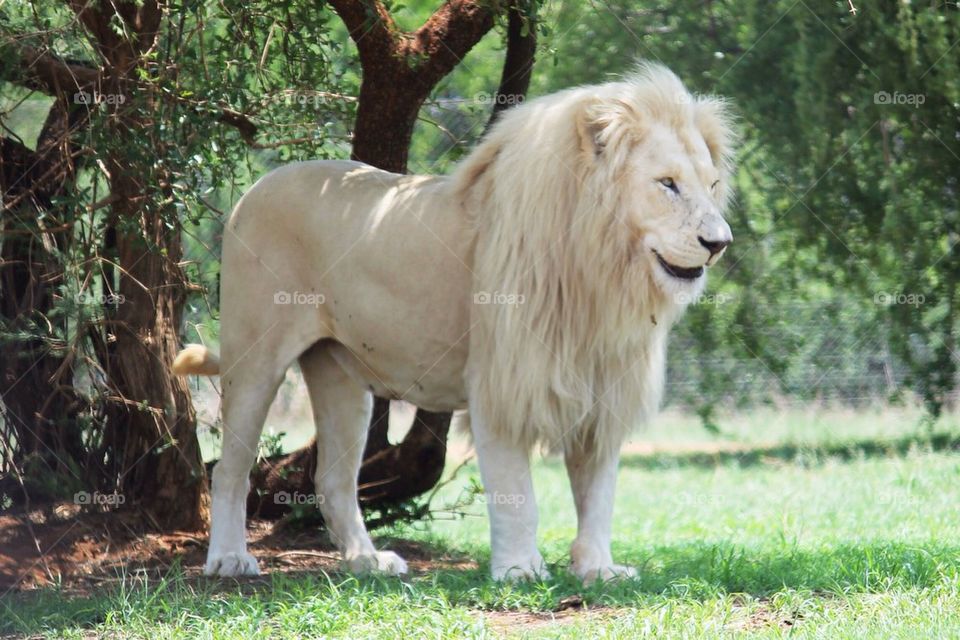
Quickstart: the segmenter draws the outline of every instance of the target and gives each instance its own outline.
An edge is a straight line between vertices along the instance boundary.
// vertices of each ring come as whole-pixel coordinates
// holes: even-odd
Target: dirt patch
[[[521,628],[525,632],[537,629],[569,625],[575,622],[584,621],[593,621],[598,622],[614,616],[617,610],[606,607],[592,607],[588,608],[569,608],[551,612],[507,611],[492,611],[484,612],[482,616],[491,629],[499,635],[506,635]]]
[[[572,595],[561,599],[554,611],[546,612],[520,611],[485,611],[480,615],[497,636],[505,637],[520,629],[525,632],[537,629],[563,626],[582,621],[602,622],[616,616],[621,610],[605,606],[588,606],[581,595]]]
[[[207,542],[206,534],[190,532],[154,533],[143,518],[132,512],[108,513],[82,513],[77,505],[63,504],[55,507],[21,514],[0,516],[0,592],[33,589],[58,583],[69,591],[80,594],[117,580],[123,575],[163,575],[177,563],[189,577],[201,576]],[[325,533],[317,529],[296,529],[284,526],[283,522],[253,520],[248,523],[248,539],[251,552],[261,561],[261,570],[269,574],[286,573],[335,572],[339,570],[339,559]],[[440,569],[476,569],[476,563],[466,558],[449,556],[409,541],[391,540],[389,547],[404,556],[413,572],[424,573]]]
[[[802,620],[803,615],[798,612],[791,614],[774,610],[767,599],[761,599],[756,602],[756,607],[751,607],[749,611],[745,604],[738,605],[734,608],[743,614],[727,625],[728,629],[736,631],[756,631],[766,629],[777,628],[784,631],[791,630]]]

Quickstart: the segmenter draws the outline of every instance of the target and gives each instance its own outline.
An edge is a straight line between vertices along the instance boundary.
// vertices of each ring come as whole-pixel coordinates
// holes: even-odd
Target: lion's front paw
[[[204,568],[204,574],[210,576],[231,577],[260,575],[257,561],[251,554],[244,552],[232,552],[224,554],[210,554]]]
[[[396,553],[389,551],[378,551],[371,554],[363,554],[344,559],[347,569],[352,573],[359,574],[375,572],[393,576],[397,576],[407,574],[409,570],[405,561]]]
[[[598,581],[603,582],[633,578],[637,576],[637,572],[635,568],[629,566],[613,564],[597,567],[586,567],[573,565],[570,570],[581,579],[584,583],[589,584]]]
[[[503,581],[514,582],[528,580],[546,580],[550,578],[550,574],[543,559],[539,555],[535,557],[524,561],[507,563],[493,563],[491,569],[493,579],[497,581]]]

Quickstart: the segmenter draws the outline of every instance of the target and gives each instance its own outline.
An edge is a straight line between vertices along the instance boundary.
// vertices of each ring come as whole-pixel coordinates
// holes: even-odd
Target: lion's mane
[[[618,448],[631,429],[647,421],[658,409],[663,389],[667,332],[683,308],[655,286],[648,260],[636,259],[637,242],[621,219],[626,213],[623,177],[632,147],[643,142],[644,133],[655,126],[698,131],[721,174],[731,171],[732,130],[724,103],[716,98],[690,95],[673,73],[658,65],[645,65],[623,81],[563,91],[508,110],[453,176],[454,193],[476,226],[477,240],[473,264],[475,303],[472,307],[468,379],[473,395],[471,409],[483,411],[481,418],[525,448],[541,443],[557,450],[584,443],[599,456]]]

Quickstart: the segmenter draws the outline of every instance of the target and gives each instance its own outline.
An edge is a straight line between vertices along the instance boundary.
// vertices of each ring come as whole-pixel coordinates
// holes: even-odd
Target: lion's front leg
[[[537,546],[536,535],[538,516],[530,470],[528,452],[493,430],[471,405],[471,426],[482,479],[490,522],[491,538],[491,572],[494,580],[523,580],[550,577]]]
[[[635,568],[614,564],[610,548],[612,533],[613,508],[619,453],[599,456],[587,447],[572,445],[565,453],[565,460],[578,516],[578,534],[571,547],[571,570],[585,582],[602,581],[636,576]]]

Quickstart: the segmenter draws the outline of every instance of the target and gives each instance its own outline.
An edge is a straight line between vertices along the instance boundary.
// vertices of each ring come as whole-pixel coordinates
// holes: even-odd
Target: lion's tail
[[[177,355],[172,365],[173,374],[183,376],[192,374],[210,376],[219,374],[219,359],[216,353],[201,344],[189,344]]]

